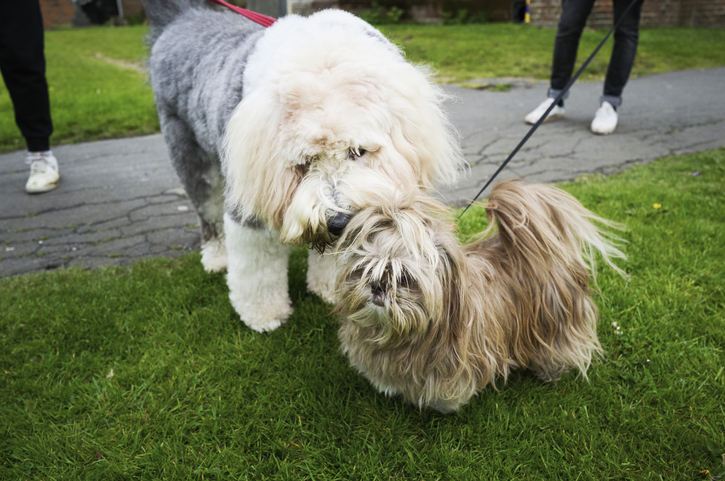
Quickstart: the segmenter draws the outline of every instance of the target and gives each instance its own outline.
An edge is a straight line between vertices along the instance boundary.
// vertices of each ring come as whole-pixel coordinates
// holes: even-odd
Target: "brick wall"
[[[645,0],[642,10],[641,27],[666,27],[685,26],[692,27],[725,28],[725,0]],[[73,16],[74,4],[69,0],[40,0],[45,28],[70,24]],[[561,12],[561,0],[531,0],[531,23],[536,26],[555,29]],[[509,21],[510,12],[504,6],[504,0],[485,0],[481,1],[463,0],[448,0],[461,8],[469,8],[469,14],[477,13],[478,8],[472,8],[468,3],[488,7],[494,6],[498,8],[485,8],[493,21]],[[612,0],[597,0],[587,23],[589,28],[606,28],[612,26]],[[122,0],[122,6],[125,17],[135,16],[143,13],[143,8],[140,0]],[[415,6],[434,11],[434,15],[440,17],[442,0],[409,1]],[[340,4],[356,3],[369,3],[365,0],[340,0]],[[329,3],[337,3],[339,0],[315,0],[327,8]],[[379,0],[380,4],[385,6],[389,3],[398,3],[390,0]],[[235,4],[247,4],[244,0],[231,0]],[[425,15],[432,15],[426,10]],[[431,10],[430,5],[437,7]]]
[[[613,13],[613,4],[612,0],[599,0],[594,3],[592,11],[588,19],[587,25],[590,27],[595,28],[602,26],[612,25]]]
[[[642,8],[640,25],[644,27],[674,27],[680,25],[680,15],[682,0],[649,0],[644,3]]]
[[[45,28],[50,28],[61,25],[70,25],[75,6],[70,0],[40,0],[41,9]]]
[[[699,27],[721,28],[725,27],[725,0],[683,0],[680,15],[680,25],[684,26]]]
[[[124,17],[130,17],[135,16],[140,14],[144,14],[143,6],[140,0],[122,0],[121,3],[123,11]]]
[[[645,0],[642,7],[641,22],[641,27],[668,27],[683,26],[721,28],[725,28],[725,0]],[[530,0],[531,23],[536,26],[548,28],[556,28],[561,11],[561,0]],[[587,23],[589,28],[607,28],[612,26],[612,0],[597,0]]]
[[[561,0],[531,0],[530,5],[531,23],[536,26],[548,28],[556,28],[561,12]],[[596,28],[607,25],[611,26],[612,18],[612,0],[600,0],[595,2],[591,13],[587,22],[587,27]]]
[[[41,9],[45,28],[51,28],[62,25],[70,25],[76,5],[69,0],[40,0]],[[121,3],[123,11],[125,17],[135,16],[139,14],[143,14],[143,7],[140,0],[122,0]]]

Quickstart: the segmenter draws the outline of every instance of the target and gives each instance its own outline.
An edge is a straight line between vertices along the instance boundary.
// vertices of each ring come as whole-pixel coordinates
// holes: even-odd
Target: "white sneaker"
[[[549,107],[554,102],[555,98],[548,98],[525,117],[525,122],[529,124],[535,124],[544,114]],[[565,108],[556,105],[543,122],[544,123],[564,118]]]
[[[34,153],[28,153],[26,160],[26,164],[30,164],[30,175],[25,188],[27,193],[33,194],[46,192],[54,189],[58,186],[60,178],[57,160],[51,152],[36,152]]]
[[[593,133],[605,135],[611,134],[616,128],[618,120],[618,116],[616,111],[612,105],[608,102],[604,101],[596,112],[590,128]]]

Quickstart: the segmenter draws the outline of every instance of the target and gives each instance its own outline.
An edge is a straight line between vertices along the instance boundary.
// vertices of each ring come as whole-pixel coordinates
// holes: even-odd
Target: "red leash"
[[[206,0],[212,3],[220,5],[230,9],[231,10],[242,15],[247,18],[265,27],[269,27],[278,20],[243,8],[232,5],[222,0]]]

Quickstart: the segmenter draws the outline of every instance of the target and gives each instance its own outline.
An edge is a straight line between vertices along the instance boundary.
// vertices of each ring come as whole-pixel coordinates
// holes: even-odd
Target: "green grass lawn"
[[[540,29],[521,24],[493,23],[495,24],[447,26],[421,25],[388,25],[379,27],[385,34],[404,49],[409,60],[418,63],[432,63],[442,81],[457,82],[478,78],[523,77],[549,79],[556,30]],[[637,55],[632,72],[632,78],[669,71],[699,68],[709,68],[725,65],[725,49],[713,47],[717,45],[725,45],[725,31],[685,28],[645,29],[641,31]],[[612,44],[611,38],[583,73],[581,80],[600,80],[604,78],[611,54]],[[577,69],[607,34],[604,30],[586,30],[582,36],[578,52]]]
[[[141,26],[128,27],[101,27],[48,31],[45,38],[47,71],[54,133],[51,139],[52,145],[155,133],[159,131],[158,119],[151,88],[147,76],[143,71],[147,50],[143,40],[148,28]],[[15,124],[12,105],[5,84],[0,82],[0,153],[25,148],[25,142]]]
[[[47,75],[50,87],[51,106],[55,132],[51,140],[53,145],[159,132],[159,128],[152,93],[145,74],[139,71],[147,54],[143,39],[148,29],[142,26],[129,27],[104,27],[51,31],[46,32]],[[503,23],[499,24],[444,26],[409,25],[382,25],[381,30],[403,48],[411,62],[433,64],[441,82],[458,82],[478,78],[501,77],[527,77],[546,79],[549,74],[555,31]],[[691,68],[708,68],[725,65],[725,49],[713,47],[725,44],[725,31],[684,28],[672,29],[648,29],[641,32],[640,47],[633,71],[634,76]],[[4,84],[0,83],[0,153],[24,148],[24,142],[15,125],[11,102]],[[582,80],[597,80],[603,78],[611,49],[611,40],[585,72]],[[580,62],[589,54],[604,35],[605,31],[586,31],[580,47]]]
[[[290,287],[295,313],[285,327],[263,336],[244,327],[229,304],[223,275],[205,275],[196,254],[178,260],[154,259],[126,268],[53,272],[0,280],[0,479],[149,479],[263,479],[648,480],[708,479],[724,472],[725,426],[725,148],[713,152],[668,158],[606,178],[593,177],[562,186],[596,213],[626,224],[629,282],[602,270],[599,336],[608,356],[589,370],[590,382],[572,376],[553,384],[544,384],[525,373],[515,374],[506,385],[484,391],[460,412],[449,416],[423,411],[375,392],[339,352],[332,308],[305,291],[306,251],[295,250],[290,263]],[[458,223],[464,238],[484,227],[484,212],[476,207]],[[617,322],[623,333],[616,337],[610,323]]]

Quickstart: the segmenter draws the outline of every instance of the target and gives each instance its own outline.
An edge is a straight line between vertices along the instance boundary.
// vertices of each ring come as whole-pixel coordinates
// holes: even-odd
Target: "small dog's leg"
[[[278,235],[265,227],[251,223],[242,224],[226,213],[224,219],[228,260],[227,282],[230,292],[229,297],[234,308],[246,325],[259,332],[274,330],[285,322],[292,312],[291,302],[288,291],[288,261],[290,249],[281,244]]]
[[[321,254],[310,248],[308,260],[307,283],[308,290],[316,294],[328,303],[335,304],[335,278],[336,280],[335,266],[336,258],[331,254]]]
[[[534,369],[534,373],[541,381],[546,382],[556,382],[560,380],[563,374],[565,374],[569,370],[563,367],[556,368],[550,365],[547,369],[543,367],[538,367]]]

